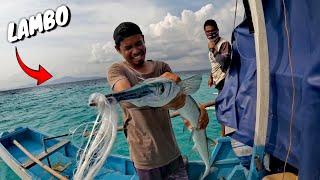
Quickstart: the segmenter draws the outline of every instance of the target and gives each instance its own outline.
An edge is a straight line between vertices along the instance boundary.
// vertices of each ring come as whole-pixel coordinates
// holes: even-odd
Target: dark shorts
[[[215,87],[219,92],[222,90],[224,85],[225,79],[224,79],[220,81]]]
[[[152,169],[145,170],[143,169],[136,169],[138,175],[140,180],[188,180],[188,176],[187,173],[183,160],[181,156],[179,156],[179,157],[168,164],[164,166]]]

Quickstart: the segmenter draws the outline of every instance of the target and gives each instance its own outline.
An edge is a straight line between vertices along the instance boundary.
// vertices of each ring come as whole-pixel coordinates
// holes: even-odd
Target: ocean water
[[[54,136],[69,133],[70,129],[74,129],[82,123],[94,121],[96,117],[97,113],[95,109],[88,106],[88,99],[90,95],[95,92],[106,94],[111,92],[110,88],[107,84],[106,79],[93,80],[69,83],[31,88],[0,92],[0,132],[8,131],[18,127],[23,127],[28,126],[50,134]],[[172,118],[172,123],[177,141],[182,154],[188,156],[188,160],[199,160],[200,158],[197,153],[191,150],[193,143],[190,139],[190,133],[183,130],[183,124],[180,117]],[[208,72],[202,72],[188,72],[180,73],[181,78],[189,77],[194,74],[202,74],[203,80],[200,88],[196,93],[192,95],[198,103],[204,103],[214,100],[217,94],[216,90],[212,88],[208,88],[207,84]],[[207,136],[212,139],[217,138],[220,134],[220,126],[216,119],[214,109],[208,111],[210,121],[207,130]],[[128,146],[123,132],[118,132],[117,139],[113,147],[112,153],[129,156]],[[0,158],[0,179],[19,179],[1,159]],[[122,124],[120,107],[118,107],[119,119],[119,125]],[[71,136],[64,139],[71,139]]]

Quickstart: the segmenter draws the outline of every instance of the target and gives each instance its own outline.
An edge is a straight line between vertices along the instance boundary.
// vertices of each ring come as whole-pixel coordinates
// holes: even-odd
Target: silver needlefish
[[[196,102],[190,95],[194,93],[199,89],[202,79],[202,75],[195,75],[176,83],[166,78],[161,77],[153,78],[148,79],[137,85],[127,90],[117,93],[113,93],[105,96],[107,97],[105,98],[112,97],[118,101],[124,101],[129,102],[139,107],[147,106],[152,107],[161,107],[167,104],[176,97],[179,93],[183,92],[187,95],[185,105],[181,108],[177,110],[183,118],[189,120],[193,128],[191,129],[192,133],[192,137],[194,144],[194,149],[198,151],[199,154],[205,165],[205,171],[200,179],[204,179],[210,172],[209,153],[206,134],[205,129],[201,130],[197,128],[200,114],[200,110]]]

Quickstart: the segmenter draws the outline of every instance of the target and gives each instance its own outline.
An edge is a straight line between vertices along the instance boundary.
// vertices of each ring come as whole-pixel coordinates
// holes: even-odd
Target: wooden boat
[[[76,154],[78,149],[68,141],[54,138],[46,134],[30,128],[23,128],[19,127],[11,132],[3,132],[0,136],[0,156],[3,160],[17,175],[23,179],[51,179],[55,178],[62,179],[72,179],[76,164]],[[240,162],[233,152],[228,138],[220,138],[211,156],[211,161],[214,168],[211,174],[205,179],[218,179],[222,177],[232,179],[245,179],[243,167],[240,165]],[[119,180],[126,179],[138,179],[132,161],[127,157],[116,155],[110,155],[103,167],[95,178],[96,179],[115,179]],[[204,169],[204,164],[200,161],[192,161],[187,164],[188,170],[189,179],[199,179]]]
[[[67,140],[51,139],[45,140],[45,138],[49,138],[50,136],[30,128],[18,128],[9,133],[5,132],[0,135],[0,156],[3,160],[17,175],[23,179],[48,179],[56,177],[46,170],[39,164],[32,160],[17,146],[17,142],[33,156],[39,160],[45,165],[57,173],[68,179],[71,179],[76,166],[76,154],[78,149]],[[97,177],[97,179],[120,179],[135,179],[135,171],[132,163],[128,158],[121,156],[110,156]]]

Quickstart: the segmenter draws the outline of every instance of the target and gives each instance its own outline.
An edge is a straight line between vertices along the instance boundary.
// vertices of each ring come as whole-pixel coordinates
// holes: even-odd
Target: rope
[[[235,27],[236,20],[237,12],[238,0],[236,0],[235,11],[234,16],[233,29],[234,31]]]
[[[291,54],[291,43],[289,33],[287,18],[287,11],[286,6],[284,0],[282,0],[284,10],[283,8],[283,10],[285,21],[285,29],[287,38],[288,52],[288,58],[290,70],[291,75],[292,91],[292,96],[291,113],[289,131],[289,144],[288,151],[286,157],[283,171],[282,180],[284,179],[284,174],[286,170],[287,162],[291,151],[292,141],[292,127],[294,119],[294,115],[295,99],[295,87],[293,75],[293,68]]]
[[[84,149],[80,148],[77,153],[77,159],[76,170],[75,168],[73,179],[77,180],[80,179],[88,179],[94,178],[100,169],[110,153],[117,134],[117,113],[115,110],[115,104],[109,102],[114,102],[116,100],[108,101],[103,94],[95,93],[89,96],[89,104],[95,103],[97,107],[99,112],[97,117],[90,132],[89,138],[86,144]],[[78,128],[85,125],[85,129],[84,134],[88,128],[88,123],[83,123]]]

